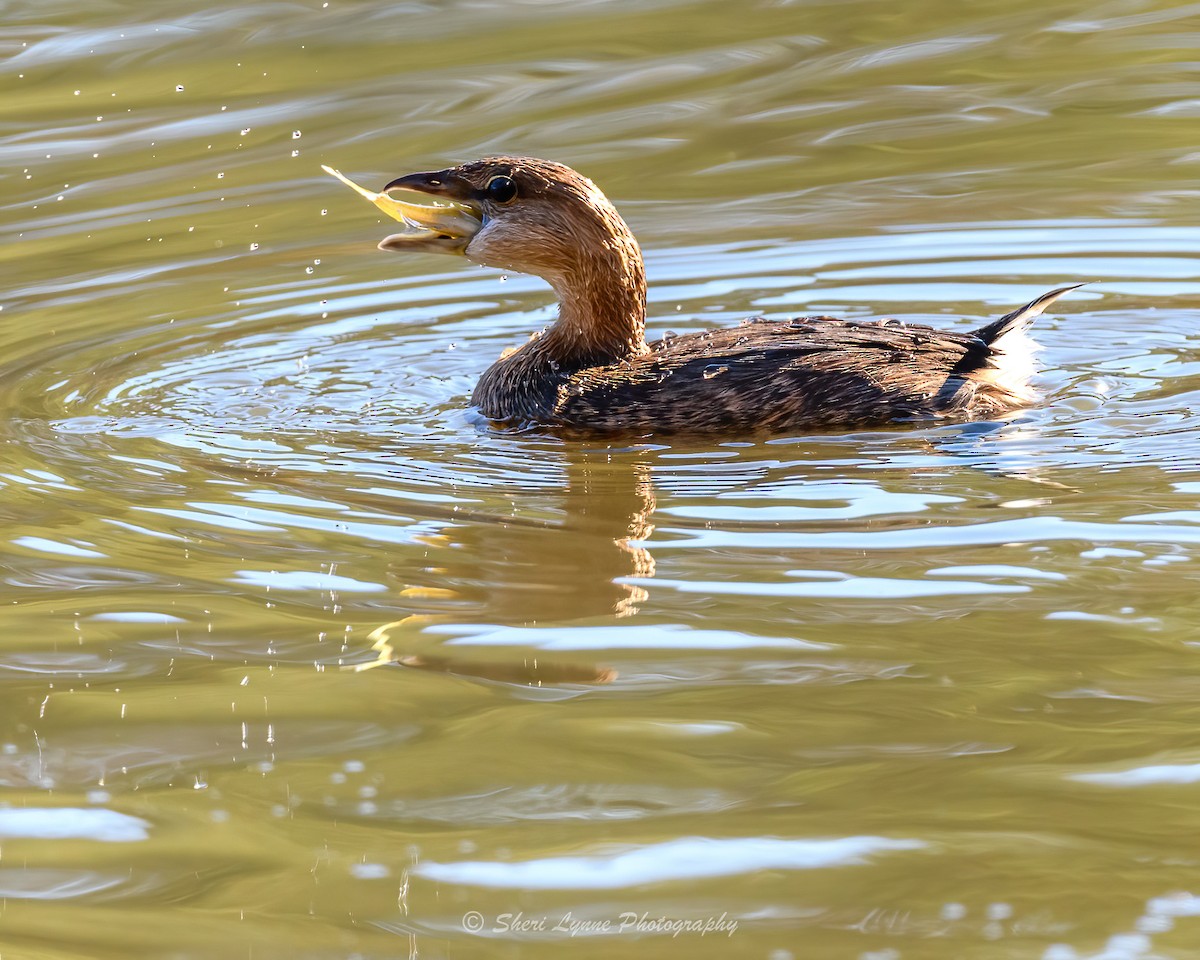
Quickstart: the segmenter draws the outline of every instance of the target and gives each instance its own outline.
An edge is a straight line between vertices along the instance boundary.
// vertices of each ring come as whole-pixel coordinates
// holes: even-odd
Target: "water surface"
[[[1158,1],[973,3],[461,2],[65,3],[11,3],[1,28],[0,369],[0,936],[6,957],[557,957],[566,948],[591,956],[998,960],[1193,956],[1200,939],[1196,605],[1200,478],[1196,6]],[[494,151],[540,154],[573,164],[606,188],[644,242],[654,334],[715,326],[755,314],[890,315],[967,330],[1059,283],[1093,280],[1038,323],[1045,403],[1002,422],[715,442],[582,442],[490,431],[465,406],[479,371],[554,315],[543,283],[436,258],[376,253],[385,223],[318,168],[327,162],[370,184]]]

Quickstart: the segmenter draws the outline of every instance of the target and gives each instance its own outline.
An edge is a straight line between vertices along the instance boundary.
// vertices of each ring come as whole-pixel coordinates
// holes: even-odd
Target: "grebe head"
[[[387,251],[416,251],[461,254],[479,264],[543,277],[564,297],[597,283],[642,283],[641,253],[628,226],[595,183],[563,164],[534,158],[499,156],[469,162],[440,171],[410,174],[391,181],[383,192],[408,189],[450,202],[453,215],[418,224],[424,229],[389,236],[378,245]]]

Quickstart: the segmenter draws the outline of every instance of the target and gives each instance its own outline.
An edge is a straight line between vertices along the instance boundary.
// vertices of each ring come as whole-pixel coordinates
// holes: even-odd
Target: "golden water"
[[[1198,7],[1164,0],[953,2],[449,2],[8,3],[0,23],[0,274],[0,958],[315,958],[628,956],[979,960],[1200,956],[1200,680],[1196,556],[1200,538],[1200,304]],[[1095,280],[1038,322],[1046,403],[1010,422],[725,443],[584,443],[487,431],[465,409],[472,382],[493,358],[553,317],[545,285],[444,259],[376,253],[386,223],[319,168],[329,163],[374,188],[399,175],[497,151],[541,154],[573,164],[607,189],[643,240],[654,334],[732,322],[750,314],[892,315],[966,329],[1060,283]]]

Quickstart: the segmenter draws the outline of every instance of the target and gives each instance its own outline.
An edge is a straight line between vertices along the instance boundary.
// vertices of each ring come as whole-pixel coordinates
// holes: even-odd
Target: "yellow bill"
[[[387,238],[391,245],[383,249],[397,249],[401,246],[428,249],[441,248],[442,252],[461,252],[481,227],[481,215],[478,209],[468,204],[451,201],[429,204],[412,203],[396,199],[388,194],[371,191],[359,185],[334,168],[322,164],[322,169],[368,200],[385,214],[410,228],[411,232]]]

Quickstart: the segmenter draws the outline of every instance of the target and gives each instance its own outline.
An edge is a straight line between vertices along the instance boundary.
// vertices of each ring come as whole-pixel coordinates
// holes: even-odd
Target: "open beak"
[[[391,251],[419,251],[435,253],[463,254],[467,246],[482,227],[483,219],[478,205],[469,199],[469,186],[456,184],[445,172],[412,174],[392,181],[378,194],[360,186],[330,167],[322,166],[325,171],[349,186],[389,216],[405,224],[410,229],[389,236],[379,243],[379,249]],[[438,198],[433,204],[416,203],[397,199],[389,194],[394,190],[405,190],[422,194],[427,198]]]

